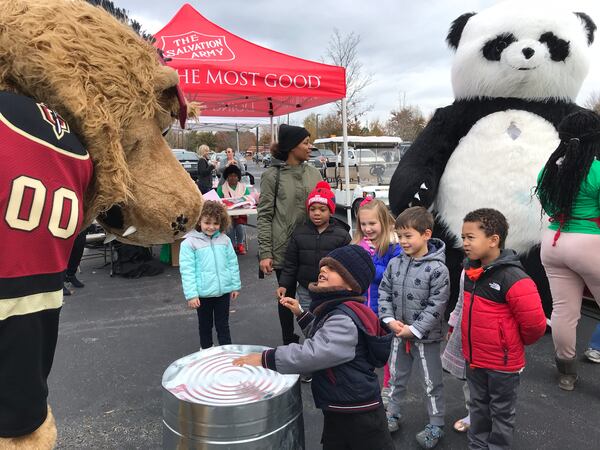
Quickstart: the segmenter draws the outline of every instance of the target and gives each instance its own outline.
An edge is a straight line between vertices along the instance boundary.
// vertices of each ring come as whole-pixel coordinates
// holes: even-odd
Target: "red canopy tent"
[[[156,39],[155,45],[162,50],[168,65],[178,71],[182,89],[188,99],[204,103],[202,114],[208,116],[228,116],[261,117],[278,116],[322,105],[346,97],[345,68],[328,65],[291,56],[256,45],[233,34],[206,19],[189,4],[184,4],[167,25],[154,35]]]

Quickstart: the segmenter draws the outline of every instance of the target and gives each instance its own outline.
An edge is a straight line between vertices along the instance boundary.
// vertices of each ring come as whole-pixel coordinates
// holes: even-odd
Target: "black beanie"
[[[375,274],[375,268],[371,257],[367,251],[358,245],[349,245],[332,250],[326,257],[321,259],[319,267],[328,266],[339,274],[350,286],[353,292],[360,295],[366,292],[374,278]]]
[[[223,179],[227,179],[230,174],[236,174],[238,178],[238,180],[241,180],[242,174],[241,169],[236,165],[238,164],[231,164],[224,169],[223,174]]]
[[[288,153],[304,140],[310,134],[305,128],[297,126],[283,124],[279,126],[278,137],[278,142],[279,152],[284,153]]]

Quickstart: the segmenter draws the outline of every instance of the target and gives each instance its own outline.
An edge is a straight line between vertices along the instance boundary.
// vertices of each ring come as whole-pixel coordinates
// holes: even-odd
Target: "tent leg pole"
[[[343,140],[344,162],[344,167],[346,206],[347,218],[348,224],[350,228],[350,234],[353,235],[351,204],[349,184],[350,179],[349,172],[348,147],[347,117],[347,99],[343,97],[342,102],[342,122]]]

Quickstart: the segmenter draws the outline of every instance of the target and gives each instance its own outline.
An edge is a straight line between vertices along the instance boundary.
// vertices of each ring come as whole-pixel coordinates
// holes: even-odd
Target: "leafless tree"
[[[593,91],[589,96],[585,103],[585,107],[594,111],[600,114],[600,91]]]
[[[345,35],[341,33],[339,29],[334,28],[327,47],[325,61],[331,64],[346,67],[347,101],[347,112],[349,121],[358,122],[361,117],[373,108],[373,105],[367,103],[364,93],[364,89],[372,83],[372,75],[365,72],[363,66],[358,57],[358,48],[360,41],[360,35],[353,32]],[[336,111],[341,118],[341,101],[336,102]]]

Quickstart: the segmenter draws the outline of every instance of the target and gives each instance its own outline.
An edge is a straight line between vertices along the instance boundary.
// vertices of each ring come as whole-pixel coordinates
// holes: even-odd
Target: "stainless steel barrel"
[[[264,449],[289,450],[304,449],[304,437],[301,394],[298,375],[284,375],[259,367],[250,366],[236,367],[231,363],[235,358],[253,352],[262,352],[267,347],[240,345],[227,345],[199,351],[173,362],[164,373],[162,380],[163,392],[163,449],[239,449],[251,450]]]

